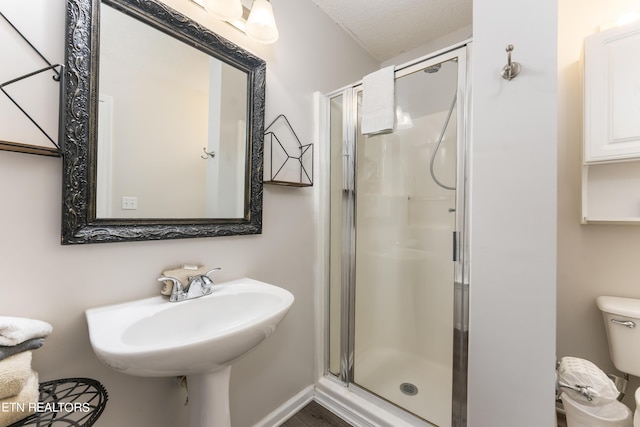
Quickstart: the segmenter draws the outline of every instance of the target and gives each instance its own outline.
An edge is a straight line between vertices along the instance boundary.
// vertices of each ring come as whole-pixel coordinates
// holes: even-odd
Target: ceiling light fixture
[[[616,22],[617,26],[622,26],[638,21],[640,17],[638,14],[634,13],[627,13],[621,16],[620,16]]]
[[[246,23],[245,29],[246,35],[255,41],[266,44],[274,43],[278,39],[279,35],[274,16],[272,7],[268,0],[254,0],[251,10]]]
[[[240,0],[190,0],[214,15],[215,15],[246,34],[251,39],[257,42],[265,44],[275,43],[279,36],[272,7],[268,0],[254,0],[251,9],[247,9]]]
[[[240,0],[205,0],[204,5],[205,9],[218,17],[223,20],[228,21],[234,21],[238,19],[242,16],[243,8]]]

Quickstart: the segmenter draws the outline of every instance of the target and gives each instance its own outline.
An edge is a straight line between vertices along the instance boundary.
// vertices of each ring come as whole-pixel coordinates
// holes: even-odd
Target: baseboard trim
[[[344,386],[339,385],[338,388],[329,381],[324,384],[322,379],[316,384],[314,400],[347,422],[355,426],[362,427],[377,427],[377,425],[368,417],[357,406],[352,404],[351,400],[344,394],[348,392]]]
[[[260,421],[253,426],[255,427],[278,427],[314,399],[314,385],[310,385],[294,396]]]

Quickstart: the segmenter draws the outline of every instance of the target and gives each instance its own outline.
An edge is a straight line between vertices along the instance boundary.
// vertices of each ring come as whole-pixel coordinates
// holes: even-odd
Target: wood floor
[[[353,427],[352,425],[344,421],[316,402],[312,401],[292,417],[280,426],[283,427]]]
[[[292,417],[280,426],[283,427],[353,427],[352,425],[344,421],[316,402],[312,401]],[[558,414],[558,427],[566,427],[566,421],[563,414]]]
[[[564,414],[557,414],[557,427],[567,427],[567,425],[566,418]]]

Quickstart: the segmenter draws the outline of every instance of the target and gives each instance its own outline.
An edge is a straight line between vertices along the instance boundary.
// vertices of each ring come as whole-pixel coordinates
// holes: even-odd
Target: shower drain
[[[407,395],[412,396],[418,394],[418,388],[414,384],[408,383],[401,383],[400,388],[401,392]]]

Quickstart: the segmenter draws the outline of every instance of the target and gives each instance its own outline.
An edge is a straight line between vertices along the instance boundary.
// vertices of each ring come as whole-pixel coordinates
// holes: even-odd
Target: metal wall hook
[[[210,158],[215,158],[215,151],[211,150],[213,151],[208,152],[205,146],[203,149],[204,155],[199,156],[201,157],[201,158],[206,160]]]
[[[507,46],[506,51],[508,55],[508,63],[503,68],[501,72],[502,77],[507,80],[511,80],[519,74],[521,70],[521,65],[517,62],[512,62],[511,56],[511,52],[514,50],[514,46],[510,44]]]

